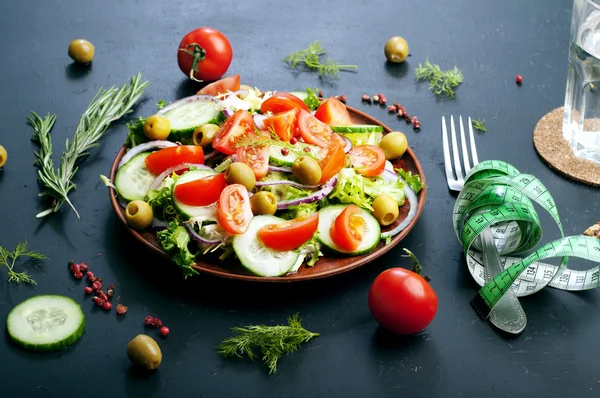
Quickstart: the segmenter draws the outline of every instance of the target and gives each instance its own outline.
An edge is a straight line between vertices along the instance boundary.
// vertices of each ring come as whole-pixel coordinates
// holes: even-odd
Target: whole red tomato
[[[369,291],[368,300],[369,308],[373,316],[381,326],[397,334],[406,335],[414,334],[423,330],[431,323],[437,311],[438,299],[433,289],[425,279],[415,272],[402,268],[391,268],[381,273],[374,281]]]
[[[194,80],[205,81],[214,81],[218,79],[227,71],[232,59],[232,48],[230,42],[222,33],[215,29],[207,27],[201,27],[190,32],[183,37],[179,46],[177,56],[179,67],[184,74]]]

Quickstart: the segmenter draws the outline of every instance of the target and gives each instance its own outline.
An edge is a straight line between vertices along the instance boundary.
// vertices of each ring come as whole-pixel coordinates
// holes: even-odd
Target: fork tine
[[[453,162],[456,173],[457,179],[461,181],[464,180],[464,177],[461,166],[457,143],[457,139],[454,122],[452,114],[450,119],[451,127],[451,136],[453,155],[454,162]]]
[[[454,180],[451,163],[449,146],[447,129],[446,126],[446,121],[444,116],[442,116],[442,135],[443,151],[445,171],[447,180],[449,183]]]
[[[463,159],[463,163],[465,171],[465,175],[468,174],[471,168],[469,161],[465,136],[465,132],[463,123],[462,116],[459,116],[460,136],[461,142],[461,146]]]
[[[477,165],[479,163],[477,153],[476,146],[475,144],[473,131],[471,117],[468,118],[469,128],[469,134],[471,151],[473,162],[473,166]]]

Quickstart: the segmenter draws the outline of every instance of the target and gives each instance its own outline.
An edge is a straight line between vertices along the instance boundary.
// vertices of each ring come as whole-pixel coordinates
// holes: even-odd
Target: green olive
[[[399,132],[392,132],[383,136],[378,146],[384,151],[386,159],[389,160],[397,159],[403,155],[407,149],[408,146],[406,137],[403,133]]]
[[[399,209],[397,201],[392,197],[388,194],[382,193],[374,200],[372,204],[374,217],[377,219],[382,226],[386,226],[391,224],[396,221],[399,215]]]
[[[277,209],[277,200],[275,196],[270,192],[266,191],[260,191],[253,195],[250,199],[250,203],[252,211],[254,215],[271,215],[275,213]]]
[[[407,43],[405,39],[399,36],[396,36],[389,38],[385,45],[384,50],[385,55],[388,60],[393,63],[401,63],[405,61],[409,54],[409,48]]]
[[[128,203],[125,212],[125,216],[127,224],[131,227],[137,230],[141,230],[147,228],[151,223],[153,219],[153,211],[151,207],[147,202],[140,200],[135,200]]]
[[[143,367],[147,369],[156,369],[161,364],[162,358],[162,353],[158,345],[155,340],[148,336],[143,334],[139,334],[127,344],[127,354],[132,363],[137,366]]]
[[[214,138],[217,134],[220,129],[219,125],[211,124],[205,124],[200,126],[194,131],[192,139],[194,144],[199,146],[206,147],[211,146]]]
[[[301,184],[310,185],[314,185],[318,184],[321,179],[322,175],[322,171],[320,166],[318,162],[312,157],[308,156],[302,156],[295,159],[292,165],[292,172],[294,176]]]
[[[253,171],[248,165],[242,162],[235,162],[230,164],[225,172],[225,179],[228,185],[235,184],[240,184],[246,187],[246,189],[251,190],[255,187],[256,182],[256,178]]]
[[[90,63],[93,59],[95,53],[95,49],[93,45],[89,41],[82,39],[77,39],[70,42],[68,49],[68,55],[76,62],[85,64]]]
[[[6,163],[8,158],[8,157],[6,149],[1,145],[0,146],[0,168],[1,170]]]
[[[164,140],[170,135],[171,129],[170,120],[162,116],[154,115],[149,117],[145,120],[143,130],[146,137],[151,140]]]

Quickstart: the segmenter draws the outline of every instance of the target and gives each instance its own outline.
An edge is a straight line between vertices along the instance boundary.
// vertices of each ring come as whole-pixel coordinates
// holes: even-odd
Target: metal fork
[[[459,116],[460,136],[462,157],[459,153],[456,130],[453,116],[450,116],[450,123],[452,150],[452,159],[451,157],[445,117],[442,117],[442,138],[445,170],[448,186],[452,191],[460,191],[464,185],[464,180],[470,169],[479,163],[474,137],[471,118],[468,119],[470,151],[472,163],[469,159],[462,116]],[[512,334],[518,334],[524,330],[527,320],[523,309],[513,289],[509,289],[499,302],[491,311],[490,320],[497,328]],[[479,237],[479,243],[482,249],[484,268],[484,278],[486,283],[503,270],[497,247],[490,227],[483,230]],[[461,165],[461,156],[464,169]]]

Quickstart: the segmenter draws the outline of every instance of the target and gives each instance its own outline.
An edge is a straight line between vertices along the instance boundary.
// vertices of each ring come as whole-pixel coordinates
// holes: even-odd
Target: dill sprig
[[[427,58],[423,66],[420,62],[415,71],[417,81],[418,80],[429,80],[429,89],[439,96],[446,96],[449,98],[455,98],[455,89],[459,84],[463,82],[463,72],[455,66],[451,69],[445,71],[441,70],[440,66],[435,64],[431,64]]]
[[[28,250],[28,243],[26,239],[24,242],[19,243],[15,249],[12,252],[0,245],[0,265],[5,265],[8,269],[9,282],[13,282],[19,284],[25,283],[34,285],[38,285],[30,276],[27,272],[19,272],[14,271],[15,261],[20,257],[29,257],[33,259],[42,260],[47,258],[45,255],[33,250]]]
[[[487,130],[485,126],[485,120],[483,119],[478,118],[476,119],[472,119],[472,126],[477,130],[482,132],[486,132]]]
[[[320,77],[324,77],[328,76],[335,77],[341,69],[356,69],[359,67],[355,65],[341,65],[329,58],[323,58],[326,53],[319,40],[309,44],[307,48],[289,54],[283,59],[290,67],[294,68],[301,64],[302,64],[309,69],[317,72]]]
[[[95,96],[80,120],[72,140],[66,139],[65,150],[61,156],[59,169],[55,169],[51,158],[52,152],[52,146],[50,133],[56,120],[56,116],[49,113],[43,119],[32,111],[32,117],[27,118],[34,131],[32,138],[39,146],[39,150],[35,152],[36,163],[39,167],[38,176],[45,188],[39,195],[52,201],[51,207],[37,214],[36,217],[41,218],[59,210],[63,204],[67,203],[79,218],[79,214],[68,197],[69,192],[76,189],[76,184],[71,181],[78,170],[77,161],[88,154],[88,150],[99,145],[98,142],[110,124],[124,115],[131,112],[131,108],[143,93],[144,89],[149,86],[150,82],[142,82],[140,73],[132,77],[130,83],[119,87],[114,86],[106,90],[100,89]]]
[[[230,329],[238,334],[236,336],[228,338],[221,342],[217,348],[217,352],[225,357],[232,357],[236,356],[242,358],[245,353],[250,359],[255,360],[258,356],[252,349],[258,349],[263,361],[269,369],[269,374],[275,373],[277,369],[277,361],[286,353],[290,353],[299,349],[302,344],[307,342],[320,334],[311,332],[303,328],[297,314],[295,314],[288,319],[288,325],[267,326],[263,325],[252,325],[244,327],[235,327]]]

